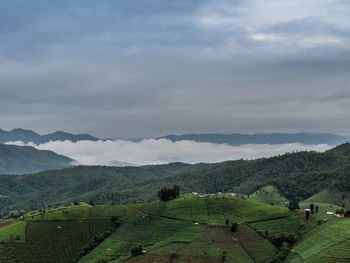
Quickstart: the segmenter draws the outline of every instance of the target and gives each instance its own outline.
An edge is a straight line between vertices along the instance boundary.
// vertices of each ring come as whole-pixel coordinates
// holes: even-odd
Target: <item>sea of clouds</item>
[[[132,165],[163,164],[173,162],[197,163],[202,162],[218,162],[227,160],[246,159],[253,159],[263,157],[268,157],[288,152],[301,151],[315,151],[322,152],[333,147],[325,144],[313,145],[305,145],[297,143],[271,145],[273,144],[249,144],[238,146],[230,146],[232,145],[189,141],[186,140],[174,142],[166,139],[145,139],[141,141],[118,140],[80,141],[76,142],[66,141],[53,141],[46,143],[37,145],[33,143],[13,142],[8,142],[7,144],[23,145],[32,146],[41,150],[50,150],[62,155],[67,156],[75,160],[80,164],[87,165]]]

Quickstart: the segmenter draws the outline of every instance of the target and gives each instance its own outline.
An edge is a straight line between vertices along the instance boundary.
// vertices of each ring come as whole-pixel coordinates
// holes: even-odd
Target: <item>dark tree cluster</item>
[[[143,253],[143,251],[142,246],[137,246],[139,247],[134,247],[131,249],[131,253],[133,257],[140,255],[144,254]]]
[[[91,239],[89,243],[88,243],[84,246],[82,248],[78,255],[78,258],[73,262],[78,262],[80,258],[81,258],[89,253],[100,244],[109,236],[113,233],[110,231],[106,231],[104,232],[96,235]]]
[[[175,199],[179,197],[180,193],[179,187],[176,185],[174,185],[173,188],[170,188],[164,187],[158,192],[158,196],[161,201],[167,201]]]
[[[289,202],[289,207],[288,205],[289,210],[290,210],[294,211],[299,209],[299,203],[296,201],[293,201]]]

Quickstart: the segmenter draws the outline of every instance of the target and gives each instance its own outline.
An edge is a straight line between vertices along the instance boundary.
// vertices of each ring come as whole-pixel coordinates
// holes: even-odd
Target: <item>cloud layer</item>
[[[32,143],[26,144],[42,150],[51,150],[63,155],[73,158],[81,164],[88,165],[118,165],[129,164],[135,165],[162,164],[172,162],[198,163],[201,162],[218,162],[228,160],[234,160],[242,158],[247,159],[253,159],[263,157],[268,157],[294,151],[305,151],[313,150],[322,152],[332,147],[324,144],[318,145],[304,145],[296,143],[290,144],[271,145],[267,144],[263,145],[262,144],[256,145],[252,144],[239,146],[232,146],[224,144],[201,143],[190,141],[185,141],[172,142],[166,139],[148,139],[137,142],[124,140],[108,141],[79,141],[75,143],[68,141],[55,141],[37,145]],[[9,142],[8,144],[25,145],[21,142]]]

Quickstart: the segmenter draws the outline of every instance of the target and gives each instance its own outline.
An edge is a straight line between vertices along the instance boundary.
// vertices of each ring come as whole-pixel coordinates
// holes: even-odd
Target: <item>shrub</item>
[[[133,257],[140,255],[141,255],[143,250],[141,245],[137,247],[133,247],[131,250],[131,253]]]
[[[233,233],[237,231],[238,225],[237,223],[232,223],[231,226],[231,232],[233,232]]]

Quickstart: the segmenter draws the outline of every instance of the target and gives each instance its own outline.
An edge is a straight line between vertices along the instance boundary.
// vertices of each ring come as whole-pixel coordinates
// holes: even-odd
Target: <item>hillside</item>
[[[117,263],[126,262],[130,263],[139,262],[171,262],[175,263],[186,262],[192,263],[203,262],[238,262],[242,263],[265,262],[281,262],[286,258],[287,262],[318,262],[324,256],[333,262],[348,262],[350,255],[341,249],[346,249],[348,232],[338,233],[343,228],[350,229],[350,220],[337,218],[323,214],[313,215],[307,224],[304,216],[299,216],[280,206],[273,206],[250,200],[245,200],[229,195],[220,195],[207,198],[185,195],[175,200],[164,202],[157,202],[122,205],[110,205],[100,206],[80,205],[43,210],[26,214],[21,221],[14,221],[0,224],[0,262],[36,262],[40,263],[53,262],[68,262],[91,263],[112,262]],[[132,250],[141,246],[145,254],[132,257]],[[237,227],[231,231],[232,223],[238,223]],[[325,234],[330,235],[330,239],[321,239]],[[288,242],[283,245],[281,240]]]
[[[258,190],[252,194],[248,196],[249,199],[259,201],[265,203],[272,204],[276,205],[287,206],[288,202],[288,201],[285,197],[281,196],[276,187],[269,185],[270,186],[263,187]]]
[[[316,133],[282,133],[260,134],[225,134],[214,133],[210,134],[193,134],[173,135],[169,135],[161,137],[172,141],[189,140],[199,142],[223,143],[231,145],[236,146],[247,144],[275,144],[298,143],[310,145],[315,144],[321,144],[336,145],[344,143],[350,141],[350,137],[336,135],[332,134]]]
[[[32,173],[41,171],[46,170],[59,169],[69,167],[71,167],[74,161],[69,158],[55,153],[51,151],[42,150],[38,150],[33,147],[26,146],[22,146],[8,145],[0,144],[0,174],[17,174]]]
[[[87,140],[96,141],[99,139],[87,134],[80,134],[76,135],[60,131],[52,133],[41,135],[31,130],[27,130],[18,128],[19,129],[14,129],[10,131],[7,131],[0,129],[0,143],[12,142],[19,141],[26,143],[32,142],[38,145],[44,143],[51,141],[61,141],[68,140],[74,142],[82,140]]]
[[[23,175],[19,177],[11,175],[0,175],[0,195],[6,196],[6,198],[0,198],[0,216],[8,213],[6,212],[17,210],[32,210],[41,207],[43,203],[50,205],[55,205],[65,203],[70,203],[74,200],[78,200],[87,202],[91,199],[100,204],[111,203],[120,203],[150,200],[155,198],[156,187],[166,178],[179,173],[188,172],[207,168],[213,166],[209,164],[202,164],[192,165],[180,163],[172,163],[165,165],[151,165],[139,167],[117,167],[95,166],[78,166],[59,170],[47,171],[34,174]]]
[[[21,209],[34,209],[43,203],[53,205],[57,203],[71,202],[75,199],[87,202],[91,199],[99,204],[114,203],[128,203],[154,200],[158,191],[162,186],[175,184],[179,185],[183,193],[200,192],[205,193],[220,192],[233,192],[245,194],[252,194],[262,187],[269,185],[274,186],[280,194],[289,200],[303,201],[327,188],[338,197],[335,201],[337,205],[349,207],[350,171],[350,154],[343,152],[344,144],[324,153],[310,152],[304,152],[290,153],[269,158],[263,158],[255,160],[241,160],[210,164],[201,164],[193,165],[177,163],[173,164],[135,167],[109,167],[83,166],[57,171],[50,171],[22,176],[20,181],[15,176],[1,175],[0,195],[6,195],[10,198],[0,198],[1,213]]]

